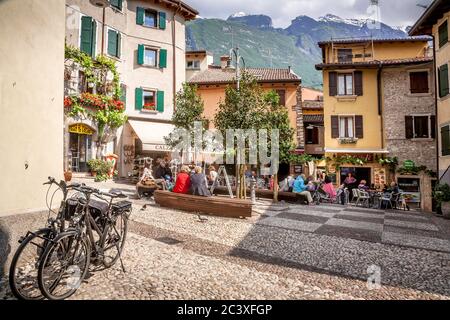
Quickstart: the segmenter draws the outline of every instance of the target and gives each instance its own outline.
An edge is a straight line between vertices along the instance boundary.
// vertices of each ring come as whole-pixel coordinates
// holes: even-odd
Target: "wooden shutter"
[[[157,111],[160,112],[164,112],[164,91],[157,91]]]
[[[410,73],[410,83],[411,93],[428,93],[429,89],[428,72],[424,71],[426,72],[414,72]]]
[[[439,46],[440,48],[447,44],[448,40],[448,23],[446,20],[439,28]]]
[[[136,88],[135,91],[135,109],[138,110],[142,110],[143,104],[143,89],[141,88]]]
[[[140,25],[144,25],[144,21],[145,9],[140,7],[137,7],[136,14],[136,24]]]
[[[145,49],[144,45],[140,44],[139,46],[138,44],[138,59],[137,61],[139,65],[143,65],[144,63],[144,59]]]
[[[431,134],[431,138],[435,139],[436,137],[436,116],[431,116],[430,118]]]
[[[166,13],[164,12],[159,12],[159,28],[163,30],[167,29],[166,28]]]
[[[364,95],[363,94],[363,75],[362,71],[355,71],[354,73],[355,91],[355,95],[360,96]]]
[[[441,143],[442,151],[441,149],[442,155],[443,156],[445,156],[450,155],[450,126],[446,126],[441,128]]]
[[[86,16],[82,16],[81,21],[81,33],[80,50],[84,52],[90,56],[92,56],[93,52],[93,19],[90,17]]]
[[[167,50],[165,49],[160,49],[159,54],[159,67],[162,68],[166,68],[167,66]]]
[[[108,47],[107,51],[110,56],[117,56],[118,50],[117,52],[118,43],[118,39],[117,32],[113,30],[108,30]]]
[[[355,117],[355,137],[359,139],[365,138],[364,137],[363,120],[363,116],[359,115],[358,115],[356,116]]]
[[[412,139],[414,138],[413,125],[413,117],[411,116],[406,116],[405,119],[405,131],[406,139]]]
[[[447,96],[449,92],[449,84],[448,69],[448,65],[446,64],[439,68],[439,94],[441,98]]]
[[[337,96],[337,73],[335,72],[330,72],[329,75],[329,95],[332,96]]]
[[[337,116],[331,116],[331,124],[332,138],[339,138],[339,117]]]
[[[282,106],[286,106],[286,91],[284,90],[276,90],[277,95],[278,93],[279,99],[279,105]]]
[[[312,134],[312,143],[316,145],[319,144],[319,128],[315,127],[314,127]]]

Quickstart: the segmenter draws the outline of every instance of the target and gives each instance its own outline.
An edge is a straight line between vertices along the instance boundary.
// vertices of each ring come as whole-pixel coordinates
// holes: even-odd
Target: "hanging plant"
[[[344,164],[348,164],[356,166],[361,166],[367,163],[367,160],[349,155],[344,155],[346,156],[339,156],[332,158],[327,158],[328,163],[329,162],[333,162],[333,166],[335,167],[336,171],[340,170],[341,166]]]
[[[379,164],[383,166],[387,166],[389,169],[391,173],[395,173],[397,168],[399,164],[398,158],[396,157],[388,157],[386,158],[382,158],[378,159]]]

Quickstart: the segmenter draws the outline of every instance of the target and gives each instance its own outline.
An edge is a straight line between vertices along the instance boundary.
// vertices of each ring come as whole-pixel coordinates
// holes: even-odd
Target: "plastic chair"
[[[359,202],[359,198],[360,196],[358,192],[358,189],[352,189],[352,193],[353,197],[351,203],[353,205],[358,206]]]
[[[370,201],[370,197],[369,193],[366,192],[362,190],[357,189],[357,194],[358,192],[359,198],[358,196],[357,206],[360,204],[365,207],[369,207]]]
[[[384,193],[381,198],[381,199],[380,209],[383,209],[383,204],[387,203],[385,209],[387,210],[388,208],[388,204],[391,208],[391,209],[393,208],[392,204],[393,198],[394,195],[391,193]]]

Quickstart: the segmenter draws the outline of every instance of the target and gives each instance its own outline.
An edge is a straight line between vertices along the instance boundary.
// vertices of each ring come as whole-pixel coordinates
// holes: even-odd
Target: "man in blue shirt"
[[[309,205],[313,205],[313,200],[310,192],[308,191],[307,190],[307,186],[305,185],[306,177],[304,174],[301,174],[295,181],[293,187],[293,192],[295,193],[306,197]]]

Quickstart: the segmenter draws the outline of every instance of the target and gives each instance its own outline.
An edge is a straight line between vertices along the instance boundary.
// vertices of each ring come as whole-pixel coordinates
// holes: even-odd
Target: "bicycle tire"
[[[89,242],[86,237],[78,235],[76,231],[72,232],[66,232],[58,236],[52,244],[46,248],[39,265],[38,276],[38,281],[39,287],[44,297],[50,300],[64,300],[75,294],[82,282],[84,280],[89,269],[91,250],[89,244]],[[79,243],[83,247],[85,252],[84,265],[78,276],[77,282],[66,284],[66,287],[70,289],[62,294],[56,296],[55,291],[56,287],[52,288],[55,283],[50,286],[46,283],[46,277],[44,276],[45,268],[53,262],[49,260],[56,251],[63,245],[63,240],[69,241],[70,245],[69,251],[72,249],[72,244],[75,243],[75,250],[78,245]],[[57,286],[61,285],[60,284],[62,277],[58,280]],[[77,254],[76,250],[74,256]],[[52,273],[50,274],[54,275],[56,274]]]
[[[123,233],[122,233],[120,246],[116,255],[110,262],[107,261],[104,255],[103,261],[103,265],[107,268],[111,268],[117,261],[120,257],[123,251],[126,240],[127,233],[128,229],[128,219],[125,213],[118,216],[116,222],[120,220],[122,220],[124,224],[123,225]],[[101,243],[103,248],[105,247],[105,243],[107,243],[109,239],[108,238],[110,229],[113,227],[111,224],[107,224],[105,227],[102,238]]]
[[[12,260],[9,272],[9,283],[11,291],[16,298],[20,300],[40,300],[45,299],[41,292],[39,288],[38,283],[37,273],[39,264],[37,264],[35,268],[36,269],[35,286],[37,290],[34,295],[27,295],[25,291],[22,290],[18,282],[17,272],[18,264],[20,258],[29,244],[34,244],[32,241],[36,239],[48,238],[51,232],[51,229],[42,229],[30,234],[23,240],[18,248],[15,253]],[[39,256],[36,261],[40,260],[47,244],[44,239],[43,247],[39,255],[39,249],[35,251]]]

